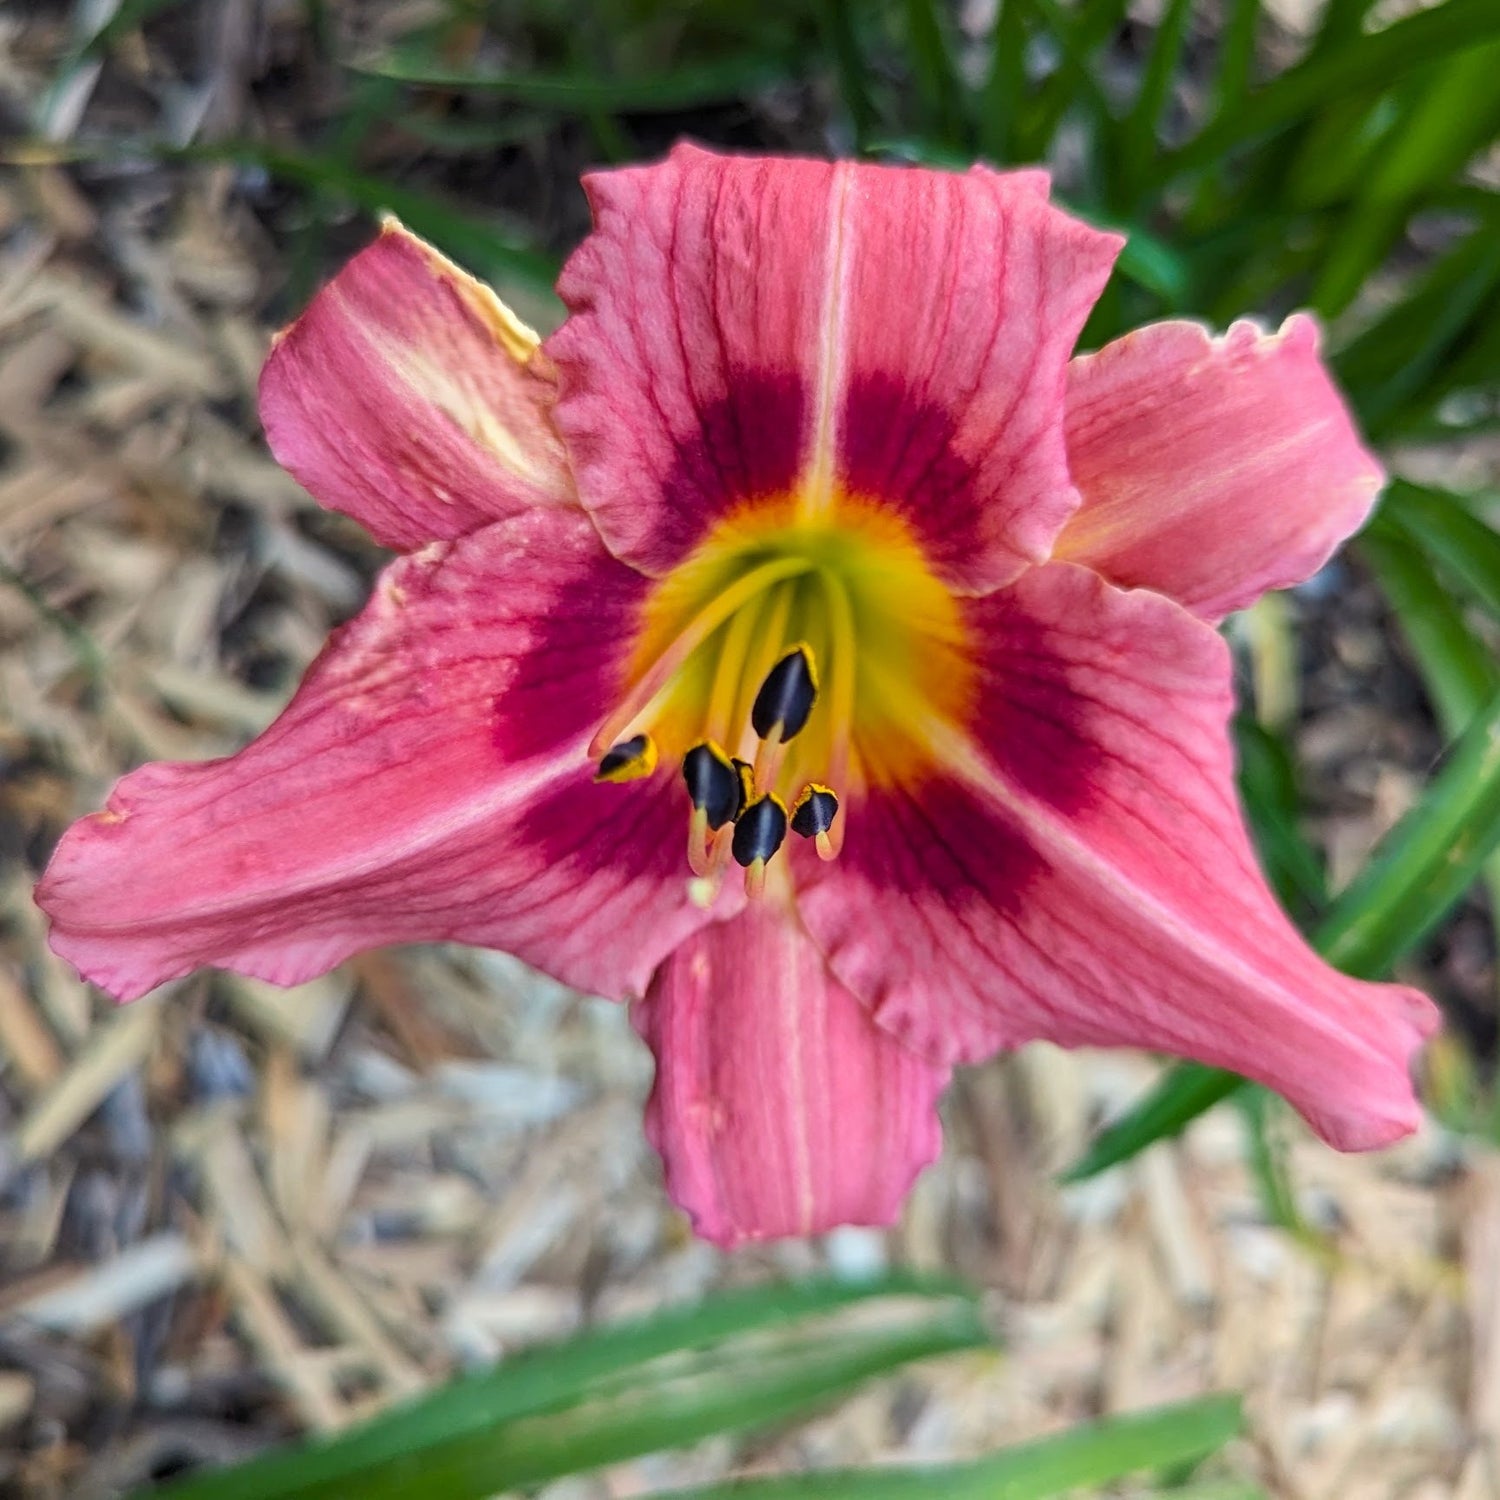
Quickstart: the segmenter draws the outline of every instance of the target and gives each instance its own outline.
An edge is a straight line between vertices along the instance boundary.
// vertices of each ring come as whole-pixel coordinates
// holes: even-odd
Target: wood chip
[[[334,974],[286,989],[241,976],[225,976],[225,983],[233,1008],[253,1029],[271,1039],[291,1045],[302,1058],[314,1062],[325,1055],[341,1023],[350,998],[350,984],[346,975]]]
[[[55,1332],[87,1336],[136,1309],[161,1298],[195,1277],[203,1267],[200,1255],[183,1235],[168,1232],[136,1243],[106,1263],[81,1272],[69,1280],[16,1306],[8,1315]]]
[[[249,1264],[231,1255],[223,1267],[223,1280],[236,1316],[269,1372],[279,1380],[292,1399],[303,1422],[313,1431],[332,1431],[346,1424],[348,1415],[333,1389],[334,1381],[325,1364],[322,1368],[308,1358],[308,1352],[267,1281]]]
[[[237,1107],[232,1104],[214,1105],[180,1121],[174,1136],[179,1151],[192,1166],[206,1198],[212,1207],[214,1224],[222,1231],[227,1245],[236,1258],[263,1275],[285,1275],[291,1266],[291,1252],[286,1236],[272,1208],[245,1141]]]
[[[13,1426],[29,1413],[34,1403],[36,1384],[32,1377],[18,1371],[0,1370],[0,1432]]]
[[[160,993],[124,1008],[111,1019],[97,1027],[63,1073],[38,1096],[16,1130],[14,1139],[16,1158],[24,1164],[50,1154],[96,1108],[108,1092],[145,1059],[160,1030]]]
[[[12,977],[0,969],[0,1052],[14,1070],[14,1075],[26,1090],[34,1092],[54,1083],[64,1068],[64,1059],[57,1042],[31,998]]]
[[[387,1393],[393,1398],[414,1394],[428,1383],[424,1374],[397,1346],[371,1314],[367,1306],[316,1247],[301,1238],[293,1246],[293,1278],[306,1299],[322,1313],[331,1331],[364,1354],[368,1370],[378,1376]]]

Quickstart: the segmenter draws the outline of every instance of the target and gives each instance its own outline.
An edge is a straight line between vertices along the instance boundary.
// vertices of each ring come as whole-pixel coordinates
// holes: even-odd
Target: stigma
[[[957,602],[933,574],[904,523],[878,506],[846,498],[815,526],[770,503],[749,508],[719,525],[691,556],[654,587],[623,665],[621,697],[590,743],[596,780],[622,786],[672,768],[687,792],[687,863],[694,898],[707,905],[736,867],[752,897],[764,890],[769,872],[787,863],[786,845],[806,842],[823,861],[839,857],[850,807],[871,783],[904,782],[917,770],[931,737],[922,720],[959,718],[972,674]]]

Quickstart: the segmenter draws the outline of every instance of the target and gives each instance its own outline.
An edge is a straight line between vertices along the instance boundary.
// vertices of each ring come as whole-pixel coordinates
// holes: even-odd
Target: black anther
[[[717,830],[733,820],[740,810],[742,801],[741,780],[735,765],[717,745],[706,741],[693,746],[684,757],[683,774],[694,808],[706,813],[709,829]]]
[[[792,739],[805,726],[815,702],[818,690],[817,675],[810,648],[800,642],[784,655],[768,673],[752,705],[751,721],[756,734],[763,739],[769,737],[779,724],[783,742]]]
[[[788,821],[785,807],[774,794],[768,794],[753,801],[743,810],[735,825],[732,846],[733,857],[741,867],[748,867],[758,860],[767,862],[780,847],[786,836]]]
[[[832,790],[820,784],[813,783],[805,787],[798,797],[791,810],[790,825],[792,830],[804,838],[809,838],[827,832],[831,827],[839,807],[838,798]]]
[[[628,781],[650,774],[656,763],[656,748],[649,735],[642,732],[609,748],[600,761],[594,778],[598,781]]]

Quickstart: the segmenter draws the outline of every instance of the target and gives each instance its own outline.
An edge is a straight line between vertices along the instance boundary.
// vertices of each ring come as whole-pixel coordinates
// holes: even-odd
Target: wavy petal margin
[[[864,1009],[833,977],[791,911],[771,901],[753,903],[736,918],[704,928],[666,959],[645,1000],[632,1009],[634,1024],[657,1057],[657,1077],[647,1114],[647,1134],[663,1159],[669,1194],[691,1215],[696,1233],[722,1245],[819,1233],[843,1224],[883,1225],[894,1221],[917,1173],[936,1158],[942,1143],[936,1103],[949,1078],[949,1069],[928,1065],[870,1022]]]
[[[587,517],[575,509],[542,509],[393,563],[363,614],[335,635],[280,719],[238,756],[201,764],[150,764],[121,780],[104,811],[75,824],[61,842],[37,891],[56,951],[121,1000],[211,964],[286,984],[303,980],[370,946],[448,939],[508,950],[577,988],[618,998],[641,993],[662,957],[707,918],[685,895],[682,789],[666,780],[622,790],[594,784],[584,747],[609,700],[624,623],[638,603],[644,579],[605,554]]]
[[[549,414],[556,389],[535,335],[485,286],[391,220],[376,241],[349,262],[275,343],[260,380],[260,410],[268,442],[277,458],[321,504],[357,519],[382,543],[400,551],[458,537],[537,504],[574,504],[570,470]]]
[[[711,523],[748,502],[789,501],[809,520],[828,513],[841,489],[881,500],[906,517],[944,579],[966,591],[993,588],[1043,556],[1079,499],[1068,478],[1062,431],[1065,363],[1122,242],[1049,207],[1043,173],[949,172],[847,163],[724,157],[681,145],[663,163],[586,178],[596,228],[565,266],[558,288],[572,315],[545,346],[557,367],[561,395],[554,415],[573,461],[581,498],[616,554],[658,576],[685,557]]]
[[[1197,323],[1178,321],[1149,325],[1071,363],[1068,376],[1067,438],[1069,463],[1084,502],[1057,540],[1056,558],[1090,566],[1117,585],[1157,589],[1212,623],[1265,593],[1309,577],[1367,517],[1383,482],[1383,470],[1363,444],[1319,354],[1319,328],[1309,316],[1298,314],[1273,335],[1244,320],[1216,339]]]
[[[1085,569],[1057,563],[1028,573],[1011,590],[970,603],[987,650],[978,726],[970,743],[947,743],[945,768],[922,785],[881,793],[851,811],[847,844],[835,865],[798,860],[802,917],[838,976],[899,1039],[933,1061],[973,1060],[1029,1040],[1150,1048],[1233,1069],[1284,1094],[1328,1142],[1342,1149],[1371,1149],[1411,1131],[1421,1117],[1409,1074],[1413,1054],[1438,1021],[1432,1002],[1413,990],[1352,980],[1318,959],[1282,913],[1259,871],[1234,797],[1232,752],[1226,726],[1231,700],[1228,650],[1214,631],[1159,594],[1116,590]]]

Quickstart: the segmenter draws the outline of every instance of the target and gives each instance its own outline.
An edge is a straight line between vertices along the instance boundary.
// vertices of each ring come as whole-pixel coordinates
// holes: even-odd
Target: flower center
[[[930,763],[933,732],[965,718],[974,679],[959,604],[933,573],[903,520],[876,504],[843,495],[815,520],[797,515],[794,501],[748,506],[718,524],[693,553],[654,588],[645,606],[619,706],[601,727],[591,747],[601,781],[627,782],[651,775],[660,763],[680,768],[691,802],[687,858],[710,900],[731,858],[745,868],[747,889],[756,894],[788,832],[811,839],[824,859],[837,857],[850,807],[869,787],[908,782]]]

